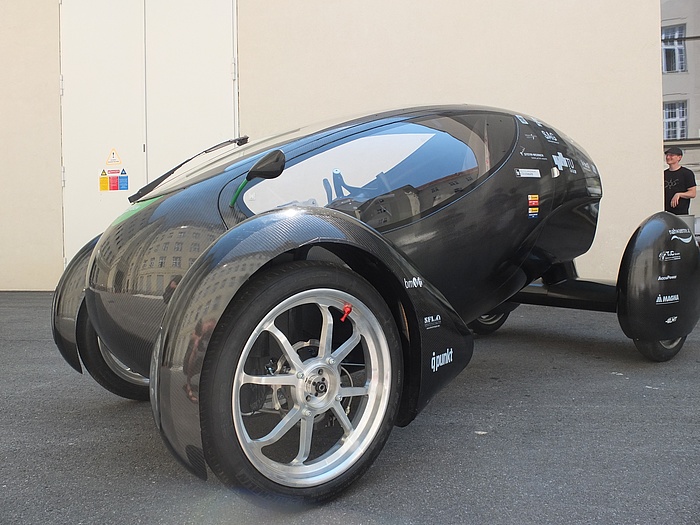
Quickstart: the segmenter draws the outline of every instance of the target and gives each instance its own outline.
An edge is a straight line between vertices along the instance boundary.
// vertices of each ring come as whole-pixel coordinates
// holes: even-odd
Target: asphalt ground
[[[382,454],[365,476],[337,499],[325,505],[291,509],[270,508],[222,486],[215,478],[204,482],[185,471],[168,452],[155,428],[148,403],[125,401],[101,389],[89,376],[77,374],[64,362],[54,346],[50,331],[51,293],[0,293],[0,524],[324,524],[668,524],[700,523],[700,388],[700,334],[692,334],[680,354],[667,364],[646,362],[621,332],[614,314],[521,306],[495,335],[477,339],[473,362],[406,428],[395,428]]]

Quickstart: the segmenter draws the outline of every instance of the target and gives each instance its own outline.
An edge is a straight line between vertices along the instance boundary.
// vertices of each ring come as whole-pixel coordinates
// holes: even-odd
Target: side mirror
[[[256,178],[271,179],[278,177],[283,171],[285,167],[286,158],[284,154],[281,150],[276,150],[267,154],[254,164],[246,176],[246,180],[250,181]]]
[[[233,208],[240,194],[248,182],[257,178],[266,179],[273,179],[279,176],[284,171],[286,160],[284,153],[280,150],[274,150],[264,156],[255,163],[237,189],[230,202],[229,206]]]

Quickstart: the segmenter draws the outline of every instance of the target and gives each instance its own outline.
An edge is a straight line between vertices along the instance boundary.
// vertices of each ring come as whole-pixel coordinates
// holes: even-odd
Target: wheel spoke
[[[333,318],[328,305],[322,304],[318,304],[322,317],[322,323],[319,341],[319,358],[323,359],[330,355],[332,351],[333,323]]]
[[[259,450],[280,440],[289,430],[295,426],[298,421],[303,417],[298,407],[295,407],[286,414],[273,429],[270,433],[263,437],[258,439],[249,439],[247,440]]]
[[[368,387],[364,386],[359,387],[341,387],[339,390],[339,395],[344,398],[346,397],[350,397],[363,396],[368,394]]]
[[[310,453],[313,431],[313,425],[314,419],[312,415],[311,417],[303,417],[300,424],[299,449],[297,456],[291,463],[294,464],[303,464],[308,458]]]
[[[288,362],[294,370],[301,370],[303,367],[302,361],[285,334],[276,327],[273,320],[263,328],[267,331],[277,340],[281,347],[283,353]]]
[[[336,417],[338,421],[343,428],[346,436],[351,433],[354,429],[354,427],[347,415],[344,408],[340,402],[336,402],[330,407]]]
[[[251,384],[271,386],[296,386],[297,380],[295,376],[290,374],[274,375],[263,375],[265,376],[255,375],[243,374],[241,384]]]
[[[339,363],[346,358],[349,353],[359,344],[361,340],[361,336],[359,332],[355,327],[352,334],[349,339],[342,344],[334,351],[332,355],[338,364]]]

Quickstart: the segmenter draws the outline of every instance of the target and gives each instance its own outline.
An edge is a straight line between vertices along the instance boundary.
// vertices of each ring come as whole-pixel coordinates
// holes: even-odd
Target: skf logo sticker
[[[448,348],[444,353],[436,355],[433,351],[431,362],[431,368],[433,372],[436,372],[440,367],[450,363],[453,361],[453,348]]]
[[[670,324],[675,323],[678,319],[678,317],[676,316],[670,316],[665,322],[666,324]]]

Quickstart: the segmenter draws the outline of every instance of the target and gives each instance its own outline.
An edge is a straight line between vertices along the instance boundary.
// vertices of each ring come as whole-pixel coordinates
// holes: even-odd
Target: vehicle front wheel
[[[660,362],[664,362],[671,359],[680,351],[683,346],[687,336],[669,340],[651,341],[634,340],[634,344],[641,354],[653,361]]]
[[[99,338],[89,318],[85,305],[83,304],[78,315],[77,328],[77,340],[80,357],[83,364],[91,376],[103,387],[109,391],[121,397],[134,400],[145,401],[149,400],[149,379],[132,370],[114,356]]]
[[[326,500],[338,494],[363,474],[379,454],[393,427],[399,404],[402,379],[402,356],[397,328],[390,311],[377,291],[360,276],[342,267],[321,262],[301,261],[270,270],[250,282],[229,307],[212,337],[203,367],[200,385],[200,407],[205,456],[210,467],[223,482],[230,485],[239,484],[259,496],[310,502]]]

